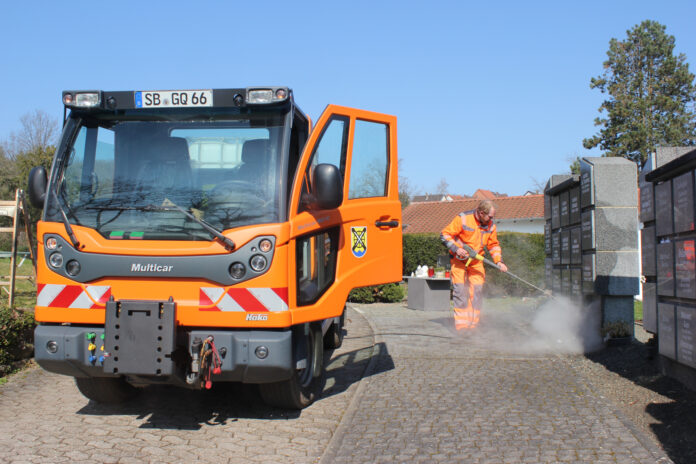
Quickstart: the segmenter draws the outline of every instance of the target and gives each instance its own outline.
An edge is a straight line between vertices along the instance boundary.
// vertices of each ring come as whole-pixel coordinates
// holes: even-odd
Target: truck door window
[[[296,242],[297,275],[297,305],[305,305],[313,303],[325,292],[334,281],[335,275],[339,233],[337,228],[333,228],[320,233],[299,238]]]
[[[389,160],[388,145],[388,128],[385,124],[366,121],[357,120],[355,126],[351,163],[351,168],[348,199],[386,196],[387,168]]]
[[[327,125],[320,137],[306,170],[303,185],[303,197],[309,193],[309,182],[311,171],[317,164],[332,164],[338,168],[343,178],[345,179],[345,174],[346,152],[348,133],[349,119],[344,117],[335,116]],[[300,211],[305,209],[304,202],[300,201]]]

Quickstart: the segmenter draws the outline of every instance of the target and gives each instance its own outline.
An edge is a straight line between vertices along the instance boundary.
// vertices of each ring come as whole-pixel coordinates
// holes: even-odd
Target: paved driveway
[[[92,404],[79,394],[70,379],[33,369],[17,376],[0,389],[0,462],[353,462],[461,462],[465,463],[610,462],[628,463],[669,462],[667,456],[590,387],[591,383],[572,368],[572,354],[557,354],[569,340],[540,335],[530,323],[532,314],[522,307],[489,309],[476,332],[455,334],[448,312],[412,311],[401,304],[356,306],[348,312],[348,335],[342,348],[331,355],[324,398],[298,414],[265,407],[252,387],[236,386],[200,393],[160,387],[147,389],[139,400],[122,407],[108,407]]]
[[[302,412],[289,412],[264,406],[254,387],[241,385],[229,386],[202,392],[165,387],[147,388],[137,400],[122,406],[103,406],[90,402],[79,393],[72,378],[48,373],[36,367],[14,376],[6,385],[0,387],[0,463],[140,463],[144,462],[177,463],[281,462],[312,463],[319,460],[348,407],[371,356],[374,338],[366,319],[352,310],[347,314],[348,334],[342,347],[331,354],[323,398]]]

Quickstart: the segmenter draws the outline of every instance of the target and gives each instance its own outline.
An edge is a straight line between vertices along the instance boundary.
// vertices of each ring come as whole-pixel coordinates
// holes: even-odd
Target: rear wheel
[[[343,312],[341,315],[338,322],[332,323],[324,336],[324,348],[329,349],[336,349],[340,347],[342,343],[344,336],[344,331],[343,331],[345,319],[345,306]]]
[[[97,377],[77,378],[76,376],[75,381],[80,392],[89,399],[99,403],[113,404],[126,402],[138,395],[138,389],[126,382],[124,378],[120,377],[110,378],[112,377]]]
[[[316,324],[306,324],[293,331],[294,345],[294,359],[297,367],[289,380],[259,385],[259,390],[264,402],[269,405],[287,409],[302,409],[312,404],[319,395],[323,379],[323,341],[321,327]]]

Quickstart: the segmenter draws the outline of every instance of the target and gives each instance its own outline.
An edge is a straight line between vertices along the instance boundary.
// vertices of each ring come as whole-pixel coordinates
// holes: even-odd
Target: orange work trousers
[[[451,279],[453,286],[454,320],[456,330],[462,330],[474,328],[479,324],[482,302],[482,295],[483,285],[485,281],[485,272],[483,263],[479,261],[472,261],[470,265],[466,267],[466,261],[461,261],[457,259],[451,259]]]

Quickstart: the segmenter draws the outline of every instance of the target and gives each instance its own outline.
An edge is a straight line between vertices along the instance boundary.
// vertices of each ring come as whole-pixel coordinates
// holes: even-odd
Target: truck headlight
[[[245,265],[239,262],[236,262],[229,266],[229,272],[232,277],[233,278],[238,280],[243,278],[246,271]]]
[[[68,261],[66,264],[66,271],[69,275],[74,276],[78,275],[79,274],[81,270],[81,266],[78,261],[73,259],[73,260]]]
[[[63,262],[63,255],[59,252],[55,252],[49,256],[49,262],[51,266],[55,268],[59,268],[62,266]]]
[[[267,261],[265,257],[261,255],[254,255],[250,260],[249,265],[250,263],[250,266],[254,271],[259,272],[263,271],[266,267],[267,263]]]
[[[247,100],[248,103],[253,104],[272,103],[274,95],[272,89],[259,89],[257,90],[249,90]]]

